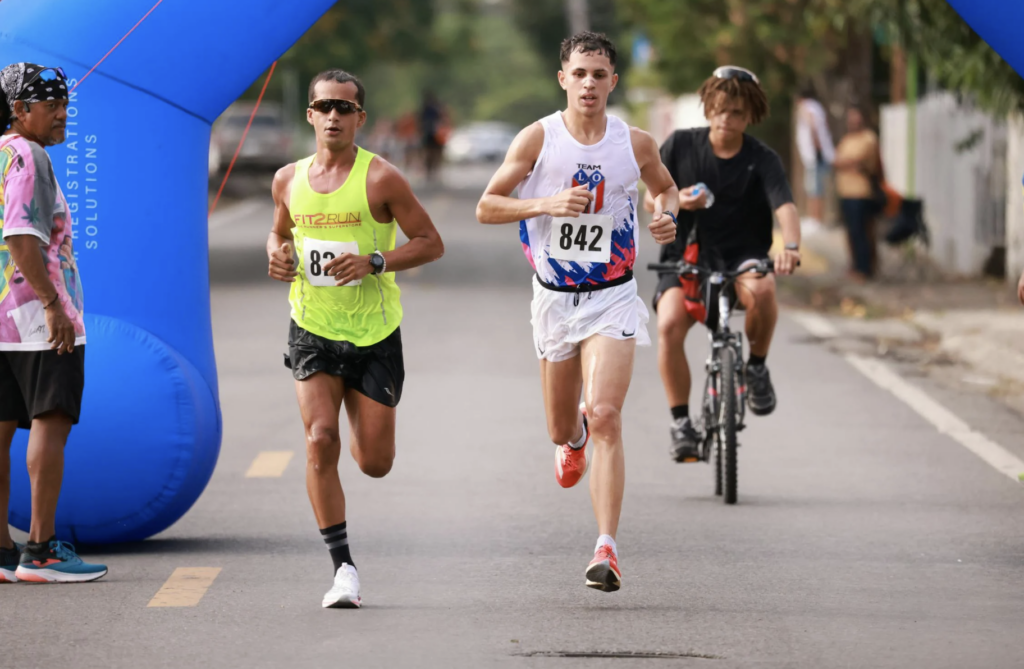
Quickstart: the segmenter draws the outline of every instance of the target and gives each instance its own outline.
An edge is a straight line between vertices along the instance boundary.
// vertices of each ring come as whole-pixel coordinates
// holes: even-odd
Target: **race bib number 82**
[[[307,237],[304,241],[303,248],[303,261],[306,277],[310,285],[318,287],[336,287],[335,277],[328,275],[324,265],[346,253],[359,255],[358,242],[340,242],[320,240]],[[356,280],[343,285],[347,287],[359,286],[362,280]]]
[[[579,262],[606,263],[610,262],[611,236],[613,221],[612,216],[593,214],[582,214],[577,218],[555,218],[552,222],[549,254],[554,259]]]

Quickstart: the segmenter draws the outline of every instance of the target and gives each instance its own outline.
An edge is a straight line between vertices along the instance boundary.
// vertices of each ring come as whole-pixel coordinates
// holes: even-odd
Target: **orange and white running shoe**
[[[586,586],[606,592],[614,592],[621,588],[621,574],[618,567],[616,554],[610,545],[603,544],[595,551],[595,555],[586,571]]]
[[[556,445],[555,464],[556,480],[561,487],[570,488],[576,485],[585,475],[589,466],[589,460],[586,453],[587,445],[589,441],[589,430],[586,419],[586,415],[581,406],[581,411],[584,415],[583,425],[586,437],[583,446],[578,449],[571,448],[569,444]]]

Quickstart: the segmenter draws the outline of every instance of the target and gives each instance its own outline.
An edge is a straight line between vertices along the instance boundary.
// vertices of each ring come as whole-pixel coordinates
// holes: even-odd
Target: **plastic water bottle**
[[[709,208],[714,205],[715,199],[713,194],[710,190],[703,182],[696,184],[693,193],[695,197],[699,196],[702,192],[706,192],[706,201],[705,208]]]

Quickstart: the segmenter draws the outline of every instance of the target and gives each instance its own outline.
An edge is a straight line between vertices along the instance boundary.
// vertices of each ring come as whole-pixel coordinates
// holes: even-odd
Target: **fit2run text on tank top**
[[[586,185],[595,198],[579,220],[555,219],[547,214],[520,221],[520,236],[525,254],[542,282],[559,286],[575,286],[606,283],[620,278],[633,269],[636,257],[639,234],[636,216],[640,170],[635,158],[628,124],[609,114],[604,137],[597,144],[586,146],[575,140],[566,127],[560,111],[540,120],[544,133],[543,147],[533,170],[519,186],[519,198],[526,199],[549,197],[576,186]]]
[[[385,339],[400,326],[403,315],[399,291],[393,272],[367,276],[361,280],[342,286],[335,285],[334,277],[326,275],[323,265],[341,254],[368,255],[376,251],[384,253],[395,249],[397,223],[393,220],[384,224],[374,220],[367,197],[367,176],[374,154],[359,148],[355,162],[345,183],[332,193],[324,194],[313,191],[307,175],[316,156],[311,156],[297,162],[288,206],[292,216],[297,268],[297,275],[289,294],[292,320],[302,328],[319,336],[336,341],[346,341],[361,347],[373,345]]]

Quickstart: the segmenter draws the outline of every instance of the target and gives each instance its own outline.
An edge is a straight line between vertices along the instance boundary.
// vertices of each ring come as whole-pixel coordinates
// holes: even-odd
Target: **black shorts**
[[[295,379],[301,381],[318,372],[323,372],[342,378],[346,388],[351,388],[385,406],[396,407],[400,400],[404,381],[404,364],[400,328],[380,342],[364,347],[359,347],[345,341],[334,341],[309,332],[291,321],[289,332],[289,353],[284,356],[285,366],[291,369]]]
[[[770,258],[767,251],[754,250],[734,252],[723,258],[720,265],[725,271],[734,271],[747,262],[765,260]],[[677,274],[663,273],[659,275],[659,281],[652,302],[653,308],[657,312],[657,303],[668,289],[681,287],[680,278]],[[665,262],[672,262],[671,258]]]
[[[57,354],[56,350],[30,351],[0,351],[0,421],[17,421],[20,428],[31,429],[32,419],[48,412],[58,410],[68,415],[74,424],[79,423],[84,386],[84,367],[85,345],[75,346],[72,353]]]

